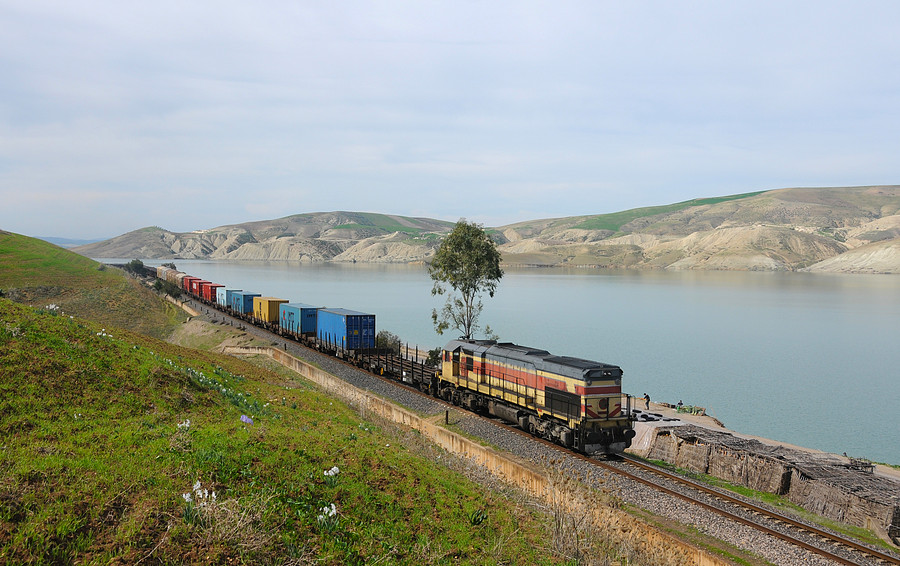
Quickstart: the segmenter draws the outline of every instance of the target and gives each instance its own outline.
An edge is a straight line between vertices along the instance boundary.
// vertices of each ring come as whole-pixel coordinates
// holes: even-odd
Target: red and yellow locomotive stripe
[[[493,355],[484,348],[467,349],[458,341],[447,346],[457,346],[452,350],[445,349],[443,353],[442,380],[455,386],[477,392],[536,413],[541,417],[548,416],[564,421],[570,428],[579,425],[594,428],[609,426],[618,426],[628,418],[622,412],[621,389],[621,371],[618,367],[590,362],[601,368],[583,372],[590,375],[581,378],[541,369],[520,360]],[[584,364],[589,363],[584,360],[551,357],[548,353],[541,351],[547,358],[571,360]],[[499,345],[491,351],[501,350],[511,345]],[[570,368],[572,374],[578,374],[579,370]],[[609,368],[606,375],[596,375],[604,373],[603,368]]]

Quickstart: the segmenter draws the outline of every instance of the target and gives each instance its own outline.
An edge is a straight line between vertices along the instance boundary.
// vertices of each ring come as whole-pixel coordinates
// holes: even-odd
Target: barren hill
[[[454,223],[429,219],[367,213],[330,212],[300,214],[272,220],[245,223],[183,233],[171,232],[158,227],[143,228],[106,241],[75,248],[77,253],[100,258],[263,260],[319,261],[341,259],[368,261],[406,261],[423,260],[432,253],[439,240],[437,234],[449,232]],[[340,257],[347,251],[352,249],[350,257]]]
[[[900,273],[900,186],[832,188],[794,188],[703,199],[609,214],[527,221],[491,230],[507,265],[669,269],[776,270],[801,270],[858,273]],[[427,261],[442,238],[452,227],[452,222],[365,213],[334,212],[296,215],[280,219],[227,226],[188,233],[173,233],[154,227],[131,232],[108,241],[75,248],[80,254],[97,257],[168,259],[187,258],[317,261],[403,262]]]

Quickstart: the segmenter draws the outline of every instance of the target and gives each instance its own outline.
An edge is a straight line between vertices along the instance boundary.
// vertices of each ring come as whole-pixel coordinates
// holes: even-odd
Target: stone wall
[[[831,519],[872,530],[880,536],[898,543],[900,536],[900,482],[851,468],[836,456],[812,453],[764,444],[725,433],[691,425],[655,428],[655,435],[637,454],[655,460],[661,460],[691,471],[708,474],[732,483],[756,490],[786,496],[788,500],[810,511]]]
[[[870,529],[885,538],[900,538],[896,528],[900,523],[900,494],[894,482],[856,470],[850,470],[806,462],[799,462],[793,471],[787,496],[791,502],[816,513],[848,524]]]

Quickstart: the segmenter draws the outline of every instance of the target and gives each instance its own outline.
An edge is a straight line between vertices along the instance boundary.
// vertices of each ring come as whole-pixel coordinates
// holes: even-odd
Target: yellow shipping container
[[[288,300],[271,297],[253,297],[253,312],[255,318],[268,322],[277,324],[279,321],[279,309],[281,304],[288,303]]]

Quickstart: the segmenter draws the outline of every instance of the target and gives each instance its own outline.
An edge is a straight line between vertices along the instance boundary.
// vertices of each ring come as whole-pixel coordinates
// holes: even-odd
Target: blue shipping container
[[[221,306],[226,307],[229,305],[228,298],[228,292],[230,291],[232,292],[236,290],[228,290],[224,287],[220,287],[216,289],[216,303]]]
[[[233,294],[231,308],[235,311],[242,313],[253,313],[253,298],[262,296],[260,293],[243,292],[238,291]]]
[[[343,309],[326,309],[318,309],[317,320],[317,338],[327,343],[351,350],[369,348],[374,348],[375,342],[375,315],[362,313]]]
[[[232,289],[228,289],[226,292],[226,296],[224,306],[228,307],[233,309],[234,299],[235,294],[242,292],[242,290]]]
[[[301,334],[315,334],[317,326],[316,324],[318,307],[301,303],[284,303],[279,306],[279,324],[281,328],[290,332]]]

